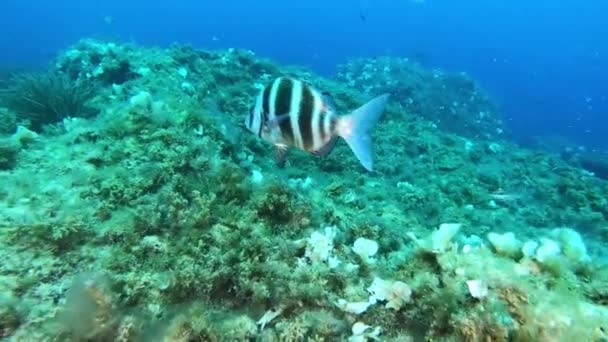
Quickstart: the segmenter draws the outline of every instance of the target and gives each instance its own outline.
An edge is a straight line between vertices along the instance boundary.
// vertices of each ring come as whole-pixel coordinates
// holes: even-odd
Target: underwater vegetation
[[[95,90],[94,85],[86,80],[72,80],[63,73],[53,71],[45,73],[18,74],[8,81],[9,86],[0,92],[0,102],[11,109],[16,115],[17,120],[28,120],[31,129],[40,130],[43,125],[55,123],[68,116],[74,116],[85,117],[94,114],[95,110],[87,106],[87,102],[93,97]]]
[[[32,99],[41,103],[54,91],[75,96],[87,110],[22,112],[19,103],[3,101],[0,115],[7,128],[0,141],[0,338],[12,341],[495,341],[606,341],[608,325],[608,183],[583,169],[573,167],[556,154],[524,149],[503,138],[498,113],[483,93],[470,78],[457,74],[428,83],[429,70],[400,59],[392,90],[408,83],[408,96],[395,94],[374,132],[375,172],[366,172],[342,141],[325,159],[294,150],[284,169],[276,169],[271,147],[241,126],[255,96],[270,80],[287,74],[333,94],[340,115],[362,105],[370,97],[392,89],[379,89],[391,73],[366,73],[368,89],[362,89],[357,68],[380,70],[396,68],[394,59],[346,62],[352,82],[324,79],[303,68],[278,65],[244,50],[204,51],[178,45],[163,49],[84,39],[60,54],[47,72],[67,82],[59,89],[39,78],[36,87],[52,87]],[[450,125],[437,122],[433,108],[444,94],[447,107],[459,102]],[[25,84],[8,85],[10,96],[17,96]],[[467,122],[467,128],[452,127]]]

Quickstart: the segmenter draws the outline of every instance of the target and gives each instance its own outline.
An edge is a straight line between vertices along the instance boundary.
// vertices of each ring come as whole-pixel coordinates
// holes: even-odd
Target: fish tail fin
[[[346,140],[349,146],[364,168],[370,171],[374,170],[373,169],[372,142],[370,132],[382,114],[389,96],[387,93],[371,100],[348,115],[339,118],[337,125],[337,134]]]

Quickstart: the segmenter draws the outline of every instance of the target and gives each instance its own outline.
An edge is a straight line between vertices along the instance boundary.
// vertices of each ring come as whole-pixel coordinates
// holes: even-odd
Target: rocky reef
[[[463,340],[468,341],[605,341],[608,318],[608,200],[608,183],[552,154],[521,148],[500,137],[502,128],[496,109],[471,78],[408,67],[391,59],[350,61],[332,81],[301,68],[281,66],[243,50],[203,51],[178,45],[163,49],[85,39],[61,53],[47,72],[65,77],[66,87],[83,86],[94,95],[84,100],[86,116],[74,111],[33,126],[25,113],[11,107],[14,90],[1,93],[0,127],[7,127],[0,140],[0,282],[0,338],[18,341],[367,341]],[[352,110],[377,93],[390,91],[394,98],[374,133],[377,171],[366,173],[343,142],[323,160],[298,151],[291,154],[285,169],[276,169],[270,146],[243,130],[241,123],[258,89],[278,74],[299,77],[334,95],[340,114]],[[435,119],[437,105],[452,113],[449,125]]]
[[[375,58],[356,58],[338,66],[338,72],[335,77],[336,80],[369,95],[380,93],[390,93],[395,104],[399,105],[404,112],[424,118],[439,128],[465,137],[486,140],[500,138],[506,133],[505,128],[498,109],[489,95],[469,76],[463,72],[456,73],[443,70],[426,68],[408,58],[388,57],[379,57]]]

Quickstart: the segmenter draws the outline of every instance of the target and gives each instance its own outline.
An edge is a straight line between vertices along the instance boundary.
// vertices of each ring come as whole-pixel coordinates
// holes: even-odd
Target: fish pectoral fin
[[[289,120],[289,113],[285,113],[287,114],[282,114],[278,115],[273,118],[266,121],[265,126],[271,131],[276,130],[283,121]]]
[[[328,143],[319,149],[315,151],[312,151],[312,154],[320,157],[324,157],[331,153],[335,147],[337,141],[337,137],[333,137]]]
[[[284,168],[285,165],[287,160],[287,156],[289,152],[289,148],[287,146],[283,145],[275,145],[275,158],[276,166],[279,168]]]

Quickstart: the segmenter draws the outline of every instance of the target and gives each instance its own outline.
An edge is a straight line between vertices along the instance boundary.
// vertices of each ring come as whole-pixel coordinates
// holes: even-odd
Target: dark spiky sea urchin
[[[7,87],[0,90],[0,101],[17,114],[18,120],[28,122],[31,129],[38,130],[44,125],[55,123],[68,116],[90,116],[96,111],[87,105],[88,101],[92,98],[96,87],[93,82],[74,80],[59,72],[46,72],[44,73],[31,73],[15,75],[10,80]]]

